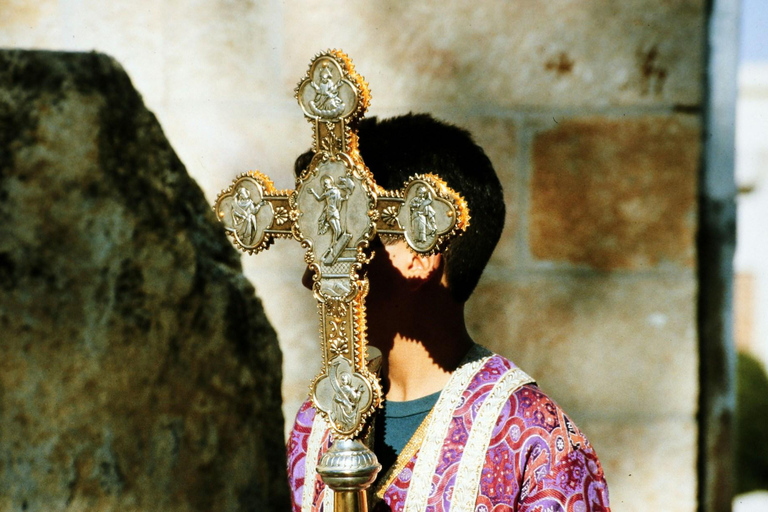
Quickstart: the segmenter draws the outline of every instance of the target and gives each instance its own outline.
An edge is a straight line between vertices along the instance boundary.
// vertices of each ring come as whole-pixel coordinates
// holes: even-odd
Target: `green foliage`
[[[768,489],[768,377],[762,364],[752,356],[745,353],[739,353],[737,361],[736,444],[736,495],[760,489]]]

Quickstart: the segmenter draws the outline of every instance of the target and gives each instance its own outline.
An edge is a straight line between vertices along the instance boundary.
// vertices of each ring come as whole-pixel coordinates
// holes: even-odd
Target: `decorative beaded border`
[[[456,475],[451,503],[451,510],[455,512],[469,512],[474,510],[477,498],[482,470],[492,434],[500,413],[512,393],[524,385],[534,383],[534,379],[518,368],[511,368],[496,383],[480,408],[472,424],[468,439],[465,445]]]

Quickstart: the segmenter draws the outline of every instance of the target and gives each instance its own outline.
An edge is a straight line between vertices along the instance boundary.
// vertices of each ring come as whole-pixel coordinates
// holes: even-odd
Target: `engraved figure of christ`
[[[332,265],[351,237],[346,231],[346,226],[342,224],[341,211],[346,201],[349,197],[355,184],[345,177],[338,178],[339,186],[335,184],[333,177],[327,175],[322,178],[323,188],[322,194],[318,194],[314,189],[308,189],[316,200],[325,202],[325,206],[318,220],[318,234],[322,235],[331,230],[331,243],[328,249],[323,255],[323,263]]]

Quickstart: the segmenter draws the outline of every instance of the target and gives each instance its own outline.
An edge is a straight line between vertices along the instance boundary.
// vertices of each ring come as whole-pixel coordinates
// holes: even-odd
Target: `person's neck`
[[[451,375],[470,347],[472,342],[469,336],[453,346],[461,347],[451,354],[447,354],[451,363],[446,365],[438,364],[430,353],[421,342],[402,337],[398,335],[394,341],[392,349],[388,352],[385,364],[388,388],[386,394],[386,399],[393,401],[403,401],[414,400],[441,391],[447,383]]]
[[[465,326],[463,304],[449,303],[440,304],[438,300],[428,305],[423,304],[419,307],[398,308],[398,314],[391,316],[390,329],[378,331],[378,335],[372,339],[374,345],[382,350],[383,359],[382,372],[387,400],[396,401],[405,401],[417,399],[438,392],[444,388],[452,374],[473,344]]]

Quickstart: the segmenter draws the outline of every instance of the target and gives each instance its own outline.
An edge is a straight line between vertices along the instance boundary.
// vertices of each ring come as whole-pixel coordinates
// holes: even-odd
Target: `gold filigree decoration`
[[[381,217],[385,224],[391,227],[399,224],[397,218],[400,208],[393,205],[385,208],[382,213]]]
[[[417,174],[409,178],[401,190],[395,193],[387,192],[380,197],[385,198],[405,198],[405,193],[414,182],[420,181],[425,182],[431,187],[438,198],[451,205],[455,215],[455,220],[451,229],[446,232],[437,235],[435,241],[428,250],[418,250],[409,243],[408,247],[413,251],[423,255],[432,255],[443,251],[447,246],[450,240],[464,232],[470,223],[470,213],[466,201],[459,193],[452,190],[439,176],[432,174]],[[447,217],[453,217],[454,213],[449,211]],[[395,236],[404,236],[404,234]]]
[[[470,212],[466,200],[459,193],[452,190],[442,178],[434,174],[429,173],[421,175],[417,175],[409,179],[409,182],[415,179],[422,179],[431,183],[435,189],[442,198],[452,202],[458,214],[456,221],[455,229],[459,231],[465,231],[470,224]]]
[[[333,356],[341,356],[347,354],[349,349],[347,339],[342,337],[335,337],[330,339],[329,340],[329,350]],[[331,322],[332,326],[332,330],[335,328],[341,330],[339,331],[344,331],[343,324],[340,326],[334,326],[335,322]]]
[[[280,206],[275,209],[274,216],[274,222],[279,226],[283,224],[289,220],[289,216],[288,212],[285,207]]]
[[[313,65],[318,61],[329,59],[333,60],[339,66],[342,80],[352,85],[356,92],[355,108],[342,118],[325,118],[322,122],[326,124],[329,130],[331,125],[341,121],[344,139],[347,143],[347,148],[341,148],[354,154],[357,148],[357,140],[356,131],[351,128],[350,124],[354,124],[356,120],[361,119],[369,106],[371,97],[369,85],[356,71],[351,59],[343,52],[337,49],[330,49],[315,55],[304,77],[294,90],[294,97],[299,100],[302,86],[305,82],[312,81],[312,75]],[[313,130],[313,147],[317,152],[320,148],[321,141],[317,140],[317,130]],[[311,122],[315,122],[317,116],[309,115],[305,110],[305,118]]]
[[[329,321],[329,338],[330,350],[335,355],[339,355],[345,352],[348,348],[346,332],[346,322],[342,320],[333,319]]]
[[[331,130],[327,136],[323,138],[320,142],[320,147],[321,151],[332,153],[343,151],[343,143],[341,139],[337,137]]]
[[[328,310],[331,314],[334,319],[341,319],[345,317],[348,311],[346,303],[342,301],[338,300],[332,300],[327,302],[327,306]]]
[[[366,366],[366,325],[364,299],[369,288],[364,269],[372,254],[370,243],[376,235],[377,226],[396,235],[406,223],[397,205],[379,204],[378,197],[399,198],[400,203],[404,201],[403,191],[386,191],[377,185],[359,153],[357,127],[369,105],[370,95],[368,84],[356,72],[349,57],[334,48],[316,55],[295,92],[306,118],[313,126],[312,145],[315,155],[310,164],[299,173],[294,191],[277,191],[267,177],[257,172],[249,173],[250,178],[259,184],[263,204],[257,235],[249,235],[245,228],[238,228],[240,234],[229,232],[241,249],[251,253],[264,249],[277,237],[295,238],[305,250],[304,259],[313,274],[313,290],[321,320],[319,333],[323,347],[323,371],[312,381],[311,397],[317,408],[316,384],[329,376],[329,360],[342,357],[350,364],[344,369],[362,378],[370,389],[370,400],[358,408],[358,425],[354,430],[334,419],[332,429],[335,435],[345,438],[357,436],[381,401],[381,388],[379,382]],[[348,177],[358,183],[368,201],[352,209],[355,214],[367,212],[366,227],[360,227],[352,245],[342,250],[350,250],[344,257],[344,262],[332,269],[314,253],[324,245],[314,227],[317,221],[303,216],[310,212],[314,216],[316,203],[305,211],[298,208],[299,195],[304,206],[303,186],[318,176],[320,164],[329,162],[343,162]],[[442,200],[454,206],[454,219],[457,228],[444,236],[446,241],[469,223],[465,203],[436,177],[428,176],[424,178]],[[330,391],[326,383],[321,385],[323,404],[329,404]],[[417,250],[436,250],[444,246],[442,236],[433,247],[419,246]],[[353,247],[356,251],[353,259],[349,253]],[[331,283],[345,285],[334,288]],[[250,195],[257,196],[255,187]]]

